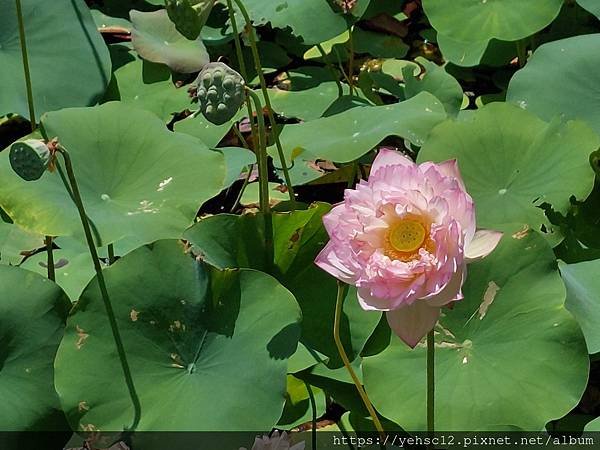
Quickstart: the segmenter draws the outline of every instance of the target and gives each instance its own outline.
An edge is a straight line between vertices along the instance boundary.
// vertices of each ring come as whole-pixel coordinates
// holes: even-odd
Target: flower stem
[[[291,203],[292,210],[296,210],[296,201],[293,187],[289,173],[289,169],[285,160],[285,156],[279,136],[271,102],[268,91],[266,81],[264,75],[251,20],[242,0],[234,0],[243,16],[249,31],[249,41],[255,66],[259,79],[266,107],[269,120],[274,138],[280,162]],[[230,9],[230,16],[234,15],[232,9]],[[231,0],[228,0],[229,5]]]
[[[23,66],[26,87],[31,128],[32,132],[36,130],[36,120],[33,99],[33,95],[31,78],[28,55],[25,30],[22,12],[21,1],[19,0],[15,0],[19,32]]]
[[[265,235],[266,257],[266,263],[267,271],[269,271],[273,262],[273,231],[269,197],[268,174],[268,157],[266,147],[266,133],[262,106],[258,95],[247,87],[246,91],[254,103],[254,108],[257,112],[258,126],[258,153],[257,157],[259,174],[259,196],[260,208],[265,220]]]
[[[382,441],[385,441],[385,432],[379,419],[377,414],[364,389],[361,382],[352,367],[340,338],[340,323],[343,310],[343,303],[345,298],[347,287],[344,283],[338,281],[338,285],[334,323],[334,340],[340,356],[355,385],[360,396],[372,419],[375,427],[379,433]]]
[[[53,250],[53,240],[51,236],[46,236],[45,241],[47,257],[47,277],[52,281],[56,281],[55,270]]]
[[[432,329],[427,335],[427,410],[427,430],[429,434],[433,434],[435,429],[435,385],[435,341],[434,332]]]
[[[115,315],[109,296],[97,251],[94,241],[90,224],[84,206],[74,172],[70,156],[66,149],[60,145],[56,147],[63,157],[73,199],[78,211],[96,274],[99,286],[111,329],[116,346],[125,380],[134,409],[134,418],[131,426],[125,430],[131,432],[137,428],[141,418],[141,405],[136,390]]]

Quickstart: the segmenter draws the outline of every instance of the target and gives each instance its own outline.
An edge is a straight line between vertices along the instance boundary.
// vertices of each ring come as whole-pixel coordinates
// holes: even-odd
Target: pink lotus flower
[[[345,190],[345,201],[337,205],[322,220],[331,239],[314,261],[321,268],[340,280],[357,287],[358,299],[363,309],[385,311],[390,328],[412,348],[436,325],[441,307],[463,298],[461,288],[466,276],[466,265],[489,254],[497,245],[503,235],[498,231],[476,230],[474,204],[464,185],[455,159],[438,164],[427,162],[417,165],[397,151],[382,149],[374,161],[368,181],[361,181],[354,190]]]

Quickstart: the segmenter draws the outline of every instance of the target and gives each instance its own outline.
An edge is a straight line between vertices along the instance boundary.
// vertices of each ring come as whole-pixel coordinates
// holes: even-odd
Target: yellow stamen
[[[406,217],[396,222],[391,224],[386,234],[385,243],[385,249],[386,255],[393,259],[405,261],[409,261],[418,257],[420,248],[425,248],[432,251],[433,244],[429,238],[428,224],[423,222],[420,217],[410,217]]]
[[[425,240],[426,235],[426,231],[422,224],[419,222],[411,220],[403,220],[397,224],[390,230],[389,239],[390,244],[394,247],[395,250],[402,252],[413,252],[421,247]]]

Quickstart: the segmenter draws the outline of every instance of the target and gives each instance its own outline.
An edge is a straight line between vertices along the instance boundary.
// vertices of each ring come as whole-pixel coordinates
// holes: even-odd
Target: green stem
[[[46,236],[45,241],[47,256],[47,277],[52,281],[56,281],[55,270],[53,250],[53,240],[51,236]]]
[[[27,95],[31,127],[32,133],[36,128],[36,120],[33,99],[33,95],[31,78],[28,55],[25,30],[22,13],[21,0],[15,0],[21,48],[23,65]]]
[[[240,72],[244,80],[248,80],[247,72],[242,48],[241,40],[239,36],[239,32],[232,3],[232,0],[227,0],[227,5],[230,19],[234,35],[234,39],[236,51]],[[257,132],[254,124],[251,103],[249,98],[246,98],[246,105],[251,128],[251,133],[253,141],[256,145],[257,139]]]
[[[524,39],[516,41],[517,52],[519,67],[523,68],[525,65],[527,61],[527,46],[526,41]]]
[[[428,433],[433,434],[435,429],[435,354],[435,341],[434,332],[432,329],[427,335],[427,401],[427,429]]]
[[[239,126],[234,126],[232,129],[240,141],[243,147],[247,149],[251,150],[249,145],[247,141],[239,130],[238,127]]]
[[[109,244],[108,247],[108,257],[109,265],[112,265],[116,260],[115,256],[114,245],[113,244]]]
[[[314,393],[310,384],[305,381],[305,385],[308,393],[311,407],[312,415],[312,425],[311,429],[312,445],[312,450],[317,450],[317,411],[315,398]]]
[[[345,367],[349,373],[363,402],[369,413],[373,421],[375,427],[379,433],[382,441],[385,441],[385,432],[376,412],[369,399],[358,377],[351,366],[350,362],[340,338],[340,323],[343,310],[343,304],[345,297],[347,285],[338,280],[338,285],[334,323],[334,339],[337,349]]]
[[[323,48],[321,44],[317,44],[317,48],[319,51],[325,64],[328,69],[332,74],[337,85],[338,91],[338,98],[342,97],[344,93],[342,84],[339,76],[335,69],[331,63],[327,54]]]
[[[277,124],[274,115],[272,106],[268,92],[266,81],[264,75],[252,24],[251,20],[247,11],[243,4],[242,0],[234,0],[242,14],[249,30],[249,40],[254,61],[266,106],[267,112],[274,138],[280,162],[291,203],[292,210],[296,210],[296,202],[295,195],[284,153],[277,129]]]
[[[254,103],[254,108],[257,112],[258,126],[258,136],[259,134],[257,156],[259,175],[259,196],[260,208],[265,220],[265,235],[266,257],[267,271],[271,268],[273,261],[273,234],[272,217],[270,207],[268,179],[268,157],[266,147],[266,133],[262,106],[258,95],[248,88],[245,90]]]
[[[237,208],[240,203],[246,188],[249,183],[250,178],[253,170],[254,165],[252,164],[248,166],[248,172],[240,189],[240,191],[237,197],[235,202],[232,207],[230,211],[230,213],[234,213],[237,209]]]
[[[131,426],[125,430],[131,432],[137,428],[141,418],[141,405],[135,387],[130,368],[112,305],[110,300],[101,265],[93,238],[91,229],[81,196],[73,168],[70,156],[66,149],[59,145],[58,150],[62,155],[65,162],[66,171],[74,201],[77,208],[93,263],[102,297],[119,357],[125,380],[134,409],[134,418]]]
[[[355,60],[354,47],[353,28],[351,25],[349,28],[349,49],[350,53],[349,57],[348,78],[350,89],[350,95],[352,96],[354,93],[354,82],[353,78],[354,70],[354,62]]]

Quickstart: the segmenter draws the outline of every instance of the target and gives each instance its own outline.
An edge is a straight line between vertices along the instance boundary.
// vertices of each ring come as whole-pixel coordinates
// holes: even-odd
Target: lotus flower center
[[[393,225],[388,232],[388,241],[395,251],[405,253],[410,253],[414,252],[423,246],[427,236],[426,228],[418,221],[405,219]]]

